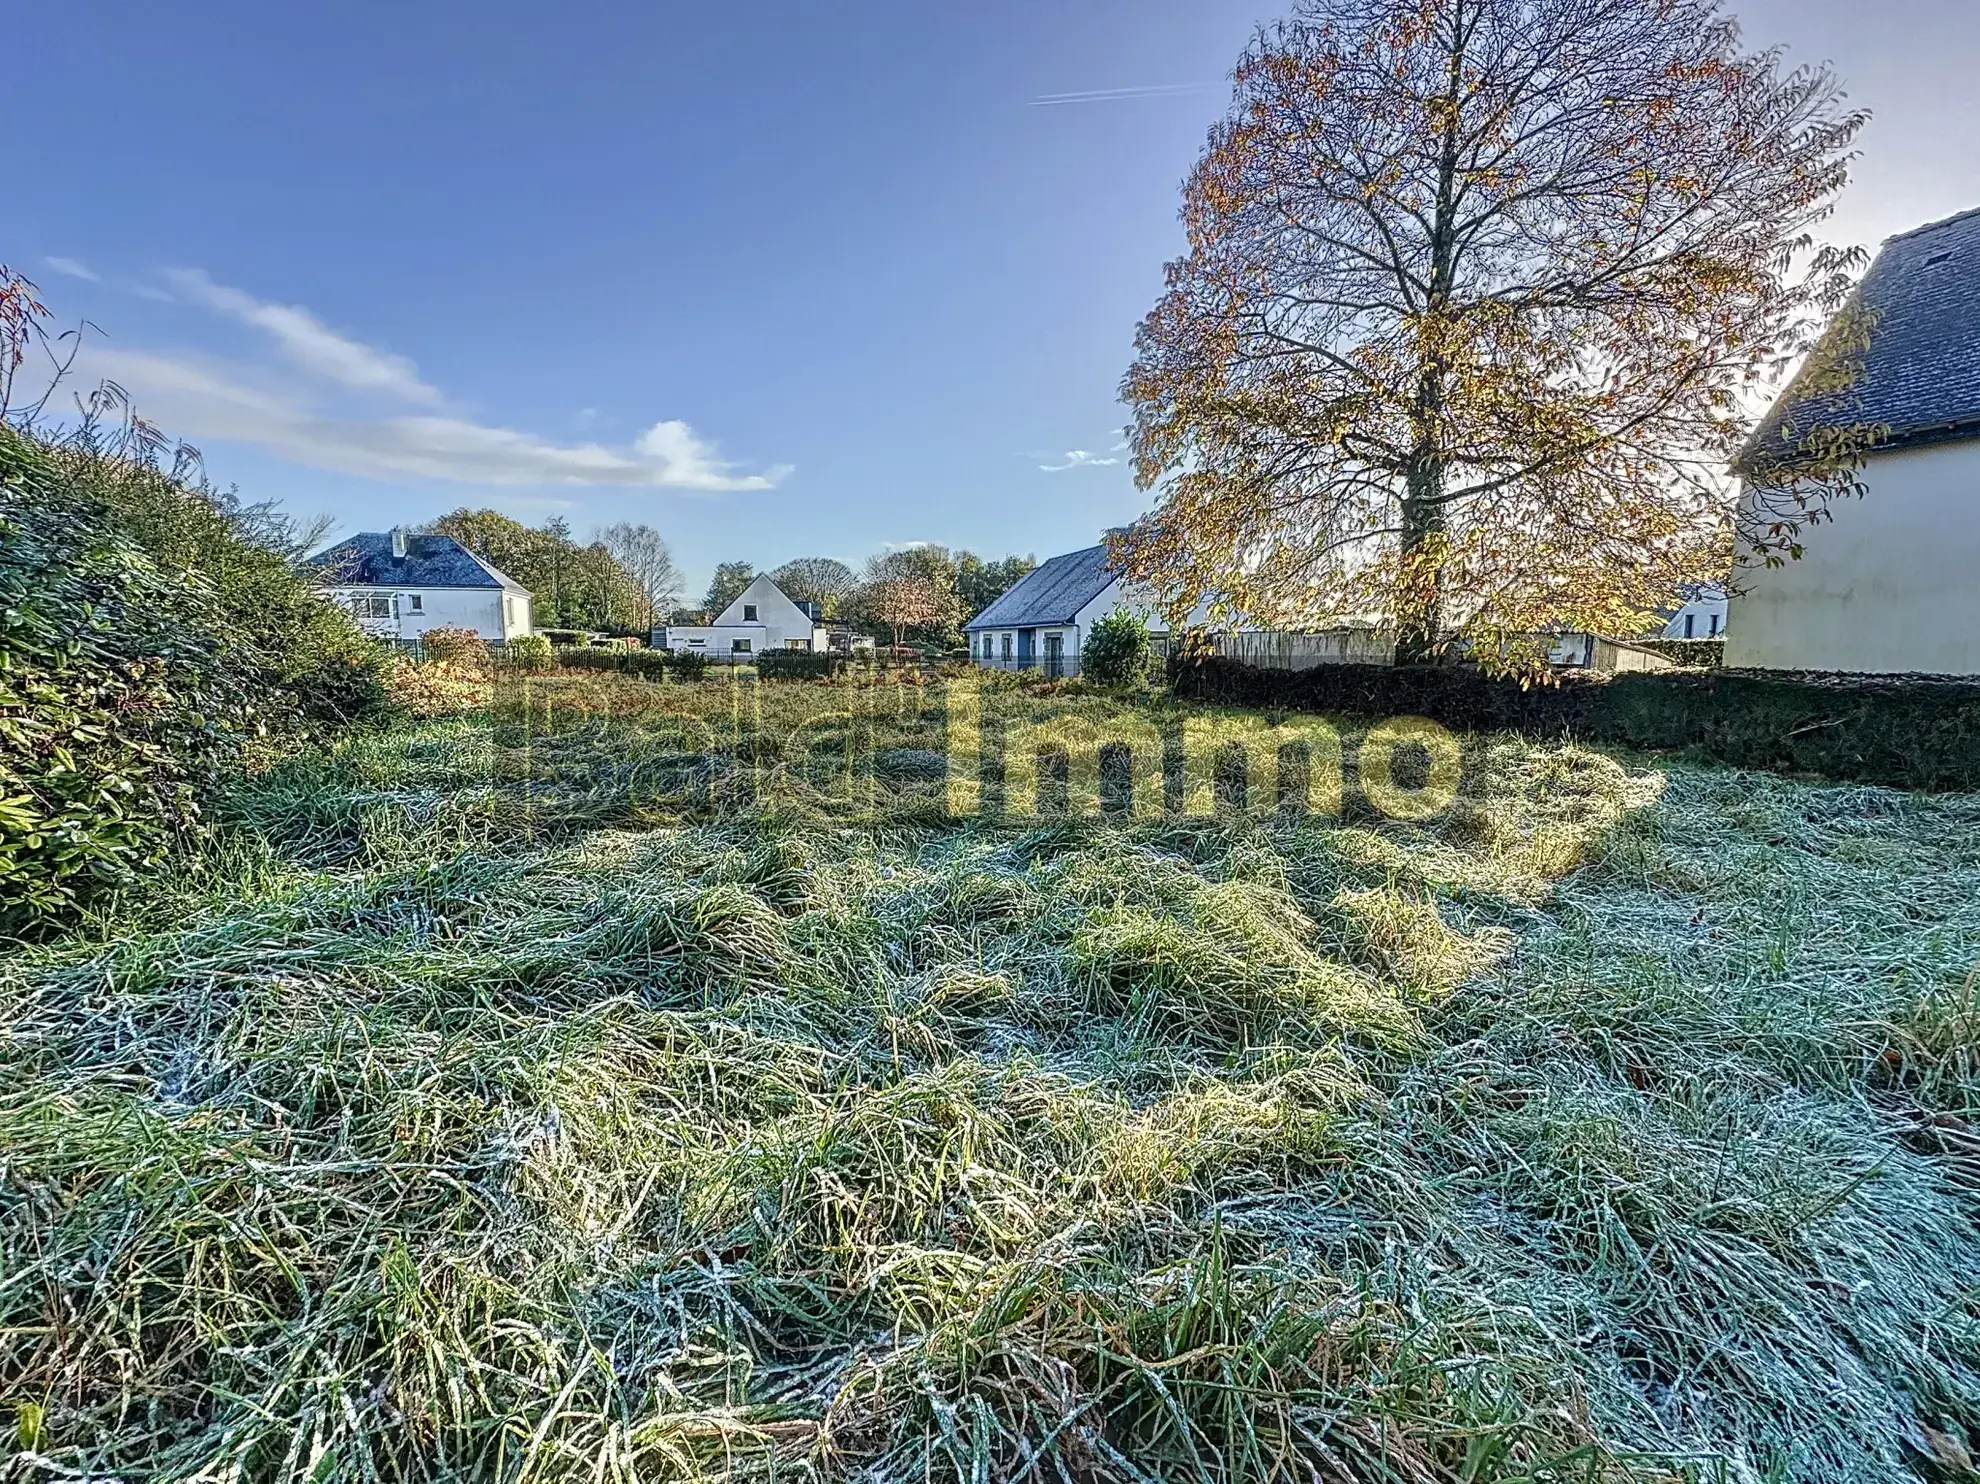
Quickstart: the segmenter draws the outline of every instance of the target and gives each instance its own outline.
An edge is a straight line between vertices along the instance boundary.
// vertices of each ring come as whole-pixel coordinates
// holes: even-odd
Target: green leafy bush
[[[201,799],[210,778],[274,721],[262,708],[269,699],[230,660],[237,637],[213,588],[197,576],[169,576],[98,510],[72,496],[51,459],[28,441],[0,428],[0,932],[12,937],[128,885],[202,830]]]
[[[1661,655],[1686,668],[1718,668],[1723,666],[1726,643],[1725,637],[1703,638],[1667,638],[1645,639],[1632,641],[1636,646]]]
[[[249,506],[154,463],[149,444],[98,442],[90,425],[52,443],[0,424],[0,934],[16,937],[124,889],[205,836],[204,801],[223,773],[351,724],[390,714],[383,653],[292,569],[282,538],[296,534],[269,507]]]
[[[1114,687],[1138,684],[1147,677],[1152,663],[1153,651],[1147,626],[1139,617],[1124,609],[1117,609],[1093,624],[1081,648],[1081,671],[1084,677],[1098,685]]]
[[[527,671],[540,672],[549,670],[553,663],[552,647],[548,638],[540,634],[518,636],[508,641],[505,650],[506,659],[516,668]]]
[[[463,669],[486,670],[490,662],[490,652],[487,644],[476,630],[454,627],[442,627],[427,631],[422,640],[425,657],[430,661]]]
[[[208,483],[187,450],[161,467],[156,443],[133,421],[117,430],[87,419],[82,426],[50,441],[12,435],[21,445],[37,450],[61,489],[96,511],[148,557],[158,571],[173,580],[195,576],[212,595],[230,636],[229,661],[259,684],[284,693],[271,707],[319,734],[388,715],[384,651],[295,568],[315,533],[297,526],[272,503],[249,503]]]

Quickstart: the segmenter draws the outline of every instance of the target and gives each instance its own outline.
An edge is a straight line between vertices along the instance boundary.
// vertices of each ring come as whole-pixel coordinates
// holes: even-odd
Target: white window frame
[[[752,640],[748,638],[736,638],[732,640],[731,653],[753,653]]]

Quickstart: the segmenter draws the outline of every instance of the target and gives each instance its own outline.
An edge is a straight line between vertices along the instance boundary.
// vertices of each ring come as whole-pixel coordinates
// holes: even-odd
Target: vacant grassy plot
[[[243,790],[220,874],[105,941],[81,937],[9,956],[0,989],[0,1389],[13,1477],[225,1479],[1504,1480],[1967,1478],[1980,1432],[1980,1042],[1980,797],[1908,795],[1480,743],[1467,799],[1425,826],[1380,820],[1350,797],[1342,820],[939,821],[943,720],[914,690],[872,707],[881,817],[845,823],[730,786],[742,757],[802,769],[747,726],[708,760],[627,719],[649,699],[601,685],[593,723],[441,721],[298,763]],[[766,691],[773,718],[831,732],[832,686]],[[993,704],[1074,713],[1094,702],[1013,691]],[[684,822],[656,817],[685,781],[705,809]],[[714,685],[677,701],[707,721],[732,701]]]

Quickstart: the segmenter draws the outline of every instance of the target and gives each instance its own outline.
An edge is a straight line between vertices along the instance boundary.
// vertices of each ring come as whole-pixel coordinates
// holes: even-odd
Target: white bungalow
[[[502,642],[532,633],[531,596],[526,589],[450,537],[436,534],[415,534],[398,527],[389,532],[362,532],[312,557],[304,566],[317,575],[330,599],[351,612],[364,631],[380,639],[413,640],[436,628],[470,629],[489,641]]]
[[[655,645],[679,652],[704,654],[712,660],[727,663],[752,663],[754,656],[770,649],[844,653],[874,647],[871,639],[853,634],[847,624],[825,621],[818,603],[792,601],[767,574],[758,576],[707,626],[670,625],[654,631]]]
[[[1143,619],[1152,634],[1167,634],[1167,622],[1149,604],[1132,599],[1118,576],[1107,567],[1107,550],[1104,544],[1053,557],[1032,570],[965,625],[973,661],[978,667],[1012,670],[1038,669],[1051,676],[1077,676],[1083,638],[1098,620],[1125,606]]]

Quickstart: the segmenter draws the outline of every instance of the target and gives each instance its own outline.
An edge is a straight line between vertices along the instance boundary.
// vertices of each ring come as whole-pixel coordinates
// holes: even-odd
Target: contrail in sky
[[[1216,83],[1196,82],[1187,83],[1152,85],[1061,93],[1041,96],[1030,101],[1029,106],[1059,106],[1120,101],[1191,93],[1217,87]]]

